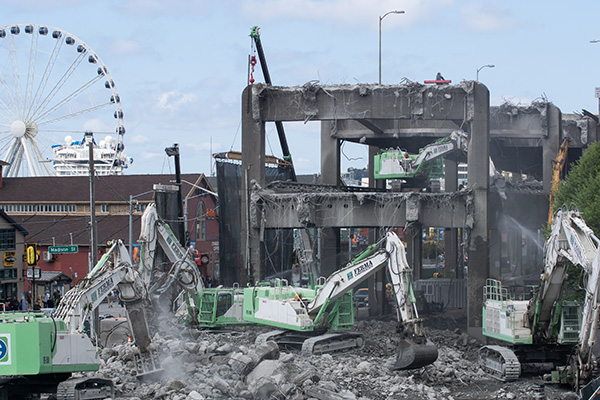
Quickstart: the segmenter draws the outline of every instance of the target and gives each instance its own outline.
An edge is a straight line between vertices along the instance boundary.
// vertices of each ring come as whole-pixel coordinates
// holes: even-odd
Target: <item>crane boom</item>
[[[255,43],[262,71],[267,85],[272,85],[270,74],[268,68],[267,63],[259,33],[259,26],[255,26],[251,28],[251,37]],[[296,182],[297,178],[293,164],[292,158],[287,141],[282,121],[275,121],[276,128],[281,147],[282,149],[283,159],[291,163],[291,180]]]

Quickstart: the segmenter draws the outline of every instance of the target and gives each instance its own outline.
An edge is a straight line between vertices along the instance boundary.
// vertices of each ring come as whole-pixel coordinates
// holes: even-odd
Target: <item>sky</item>
[[[589,40],[600,39],[600,29],[597,24],[600,2],[588,0],[569,3],[563,1],[355,0],[250,0],[246,1],[162,0],[62,0],[44,1],[2,0],[2,24],[30,23],[55,27],[84,41],[101,59],[110,72],[121,100],[126,131],[124,138],[125,153],[134,160],[125,174],[174,173],[173,159],[166,156],[164,149],[176,143],[180,146],[181,172],[213,174],[211,153],[241,150],[241,94],[248,82],[248,58],[251,53],[250,28],[258,25],[273,84],[293,87],[313,80],[325,85],[362,83],[371,84],[378,82],[379,18],[389,11],[402,10],[405,14],[388,14],[382,21],[382,84],[399,84],[406,79],[417,82],[434,79],[438,71],[453,83],[476,79],[477,70],[485,65],[479,72],[479,80],[489,88],[491,106],[508,102],[525,106],[536,100],[549,100],[566,113],[580,112],[584,108],[597,114],[599,105],[593,91],[600,83],[600,43],[592,44]],[[288,142],[298,174],[320,173],[319,122],[285,124]],[[346,143],[342,149],[342,168],[363,168],[367,162],[366,147]],[[267,154],[282,155],[274,124],[267,124]],[[264,81],[258,64],[253,75],[258,82]]]

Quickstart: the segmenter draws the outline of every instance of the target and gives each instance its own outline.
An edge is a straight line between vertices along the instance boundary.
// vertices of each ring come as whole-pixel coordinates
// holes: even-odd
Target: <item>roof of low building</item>
[[[88,176],[76,176],[74,177],[38,177],[4,178],[0,193],[0,204],[47,203],[90,203],[90,184]],[[7,219],[28,234],[27,241],[44,245],[73,245],[90,246],[90,216],[84,214],[54,213],[38,213],[32,214],[14,213],[10,216],[0,209],[0,215],[5,215]],[[144,202],[153,201],[154,185],[174,185],[175,175],[117,175],[113,176],[97,176],[95,182],[95,203],[115,203],[128,204],[131,198]],[[97,242],[101,246],[112,240],[121,239],[124,243],[129,244],[129,215],[102,214],[96,213]],[[215,191],[203,174],[181,174],[183,196],[192,196],[197,189],[189,183],[207,188],[210,192]],[[132,242],[136,243],[139,236],[141,215],[134,213],[132,217]]]
[[[90,246],[90,231],[91,221],[89,216],[79,215],[68,215],[62,216],[37,214],[39,215],[25,215],[15,216],[16,220],[22,225],[26,227],[30,233],[27,237],[28,242],[37,243],[41,245],[54,245],[58,246],[75,244],[73,245]],[[96,217],[97,243],[102,247],[109,241],[120,239],[125,243],[129,244],[129,215],[101,215]],[[132,243],[136,243],[139,236],[141,215],[132,215]]]
[[[70,281],[73,279],[67,275],[60,271],[41,271],[41,277],[40,279],[36,279],[36,282],[42,283],[47,282],[53,282],[59,280],[66,280]]]
[[[3,178],[0,190],[0,202],[75,202],[90,201],[90,182],[88,176],[69,176],[67,177],[25,177]],[[125,175],[97,176],[95,180],[95,198],[97,202],[122,201],[129,201],[130,195],[139,200],[152,200],[153,186],[157,184],[170,185],[174,184],[175,176],[171,174],[165,175]],[[195,183],[203,174],[182,174],[180,179]]]
[[[0,209],[0,215],[4,218],[10,223],[15,226],[15,228],[21,231],[26,236],[28,235],[28,231],[25,229],[20,225],[10,216],[3,211],[5,210]]]

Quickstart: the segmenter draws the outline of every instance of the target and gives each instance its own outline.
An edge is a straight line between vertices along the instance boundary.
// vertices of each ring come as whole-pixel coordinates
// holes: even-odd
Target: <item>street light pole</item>
[[[382,62],[381,61],[382,57],[381,46],[381,32],[382,20],[389,14],[402,14],[406,13],[402,10],[400,11],[396,10],[395,10],[385,13],[384,15],[379,17],[379,84],[381,85],[382,81],[381,76],[381,66]]]
[[[598,98],[598,114],[600,117],[600,88],[596,87],[595,90],[595,97]],[[593,44],[596,43],[600,43],[600,40],[596,39],[592,39],[594,40],[591,40],[588,42]]]
[[[477,83],[479,81],[478,76],[480,70],[487,67],[488,68],[493,68],[496,66],[494,65],[489,64],[485,65],[477,69],[476,75],[476,79]]]

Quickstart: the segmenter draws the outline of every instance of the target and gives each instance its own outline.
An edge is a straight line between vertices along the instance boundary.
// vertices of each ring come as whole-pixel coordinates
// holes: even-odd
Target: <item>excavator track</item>
[[[255,342],[256,346],[262,344],[269,340],[275,341],[281,348],[293,348],[301,351],[301,355],[315,355],[362,348],[365,342],[362,334],[354,332],[345,332],[327,333],[315,336],[313,332],[300,332],[281,330],[274,330],[257,336]]]
[[[258,335],[255,340],[255,345],[261,345],[270,340],[273,341],[278,341],[276,340],[287,332],[284,330],[273,330],[268,332]]]
[[[322,354],[352,349],[359,349],[363,347],[365,342],[362,334],[353,332],[347,332],[343,333],[328,333],[306,339],[302,345],[301,353],[304,355]]]
[[[79,399],[92,400],[98,400],[114,398],[114,386],[112,381],[108,379],[98,378],[78,378],[76,379],[70,379],[60,383],[58,386],[56,396],[57,400],[75,400]]]
[[[517,380],[521,373],[521,366],[519,361],[513,351],[506,347],[494,345],[488,345],[490,346],[485,346],[480,349],[479,358],[480,367],[487,373],[494,378],[504,382],[514,381]]]

